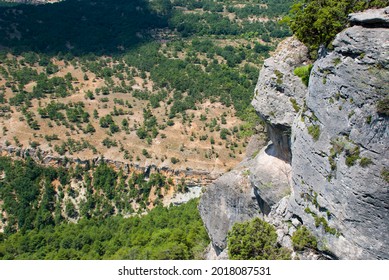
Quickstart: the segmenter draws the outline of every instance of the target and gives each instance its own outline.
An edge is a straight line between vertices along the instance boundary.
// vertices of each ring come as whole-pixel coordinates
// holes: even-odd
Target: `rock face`
[[[303,100],[306,94],[306,88],[297,76],[293,74],[294,69],[299,66],[309,63],[308,56],[308,50],[302,43],[293,38],[289,38],[280,43],[274,55],[265,61],[260,73],[257,85],[255,89],[255,96],[252,104],[261,118],[266,122],[269,137],[275,147],[276,156],[289,162],[291,158],[290,145],[290,140],[291,126],[298,110],[294,108],[293,103],[300,107],[303,103]]]
[[[260,116],[267,124],[267,130],[271,141],[263,148],[257,147],[256,152],[251,151],[247,158],[232,171],[224,175],[207,188],[200,201],[199,210],[217,255],[225,257],[226,239],[227,232],[235,222],[239,222],[259,216],[269,215],[271,209],[281,198],[290,193],[290,178],[291,172],[290,161],[291,157],[290,148],[290,135],[292,123],[297,113],[293,109],[290,98],[295,99],[298,104],[302,105],[306,89],[298,77],[293,75],[294,68],[308,61],[307,56],[307,48],[296,39],[290,38],[283,42],[276,51],[274,56],[266,61],[262,70],[256,89],[257,95],[253,102],[256,107],[264,108],[262,112],[258,110]],[[251,146],[256,143],[255,138],[253,142],[249,144],[250,150],[254,150]],[[298,54],[294,53],[297,48]]]
[[[336,256],[343,259],[389,259],[389,184],[381,175],[389,166],[389,115],[379,115],[376,107],[379,101],[389,97],[389,29],[376,26],[376,15],[382,14],[384,10],[359,15],[365,26],[354,26],[338,34],[334,42],[334,51],[315,63],[310,79],[309,92],[306,99],[306,108],[295,121],[292,130],[292,158],[294,195],[290,200],[289,211],[300,217],[305,225],[309,227]],[[309,134],[309,129],[317,131],[317,141]],[[315,228],[315,215],[318,222],[321,218],[320,225]],[[373,29],[366,26],[370,22],[374,22]],[[374,15],[375,20],[369,20],[369,15]]]
[[[241,170],[233,170],[219,178],[214,184],[207,188],[207,192],[203,194],[199,208],[201,214],[205,225],[212,240],[213,247],[218,255],[227,247],[226,240],[226,236],[228,231],[235,222],[239,222],[250,219],[259,215],[259,206],[256,201],[254,196],[251,191],[251,186],[247,176],[242,175]]]
[[[350,16],[353,26],[340,33],[333,42],[334,50],[315,62],[307,89],[293,73],[294,68],[310,62],[306,59],[306,49],[302,44],[291,38],[282,43],[272,58],[266,61],[259,78],[253,103],[259,115],[266,121],[270,142],[256,157],[247,159],[234,170],[217,180],[204,194],[199,205],[199,209],[217,254],[222,253],[226,246],[226,234],[234,222],[260,216],[276,226],[280,244],[292,248],[291,236],[298,226],[303,224],[317,237],[322,257],[340,259],[389,259],[389,117],[388,109],[378,109],[380,103],[388,102],[389,84],[389,29],[386,24],[388,11],[387,9],[368,11]],[[318,258],[318,255],[304,255],[299,258]]]
[[[388,7],[384,9],[376,9],[363,12],[359,13],[354,13],[349,15],[349,20],[352,25],[360,25],[370,27],[374,26],[377,27],[389,27],[389,7]]]

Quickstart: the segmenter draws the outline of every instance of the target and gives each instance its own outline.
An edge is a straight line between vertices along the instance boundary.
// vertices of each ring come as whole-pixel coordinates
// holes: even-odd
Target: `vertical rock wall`
[[[389,115],[378,113],[377,106],[381,100],[388,99],[389,89],[389,29],[378,24],[364,21],[363,26],[356,25],[340,33],[333,43],[334,49],[329,55],[316,61],[310,77],[309,91],[306,100],[306,106],[295,121],[292,130],[292,158],[294,195],[290,201],[289,211],[300,216],[304,223],[318,236],[322,246],[331,251],[340,258],[351,259],[389,259],[389,184],[384,175],[385,170],[389,170]]]
[[[268,135],[271,141],[264,147],[257,147],[257,151],[253,155],[248,157],[232,171],[224,175],[207,188],[200,201],[199,210],[217,255],[222,258],[226,258],[227,233],[234,223],[250,219],[259,216],[263,218],[270,213],[272,207],[282,198],[291,192],[291,170],[290,163],[291,157],[290,142],[291,127],[297,112],[293,108],[291,97],[301,106],[307,89],[302,83],[300,79],[293,74],[294,68],[307,62],[307,48],[294,38],[289,38],[280,44],[272,57],[266,60],[261,72],[256,89],[256,94],[253,104],[261,118],[266,122]]]
[[[256,94],[252,103],[259,115],[267,124],[267,130],[271,142],[253,158],[248,158],[231,172],[223,176],[207,189],[200,202],[199,209],[217,254],[222,254],[226,246],[226,234],[235,222],[260,216],[276,226],[280,244],[291,248],[291,236],[298,226],[303,224],[317,237],[322,254],[330,258],[351,259],[389,259],[389,112],[388,107],[389,89],[389,8],[378,10],[372,10],[350,16],[353,27],[340,32],[333,43],[334,50],[314,63],[308,88],[292,73],[296,67],[308,64],[306,48],[292,37],[281,43],[274,55],[266,61],[261,71],[256,89]]]

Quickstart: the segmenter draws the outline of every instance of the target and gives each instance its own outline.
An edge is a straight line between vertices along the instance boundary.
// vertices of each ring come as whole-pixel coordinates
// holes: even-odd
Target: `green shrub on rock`
[[[378,101],[376,106],[377,108],[377,112],[382,115],[389,116],[389,97],[386,97],[379,101]]]
[[[309,79],[310,73],[314,65],[310,64],[309,65],[298,67],[294,69],[294,74],[299,77],[300,77],[304,85],[308,86],[309,84]]]
[[[228,234],[228,249],[229,259],[236,260],[286,260],[291,259],[291,255],[288,249],[281,247],[277,244],[277,234],[274,226],[256,217],[255,219],[241,223],[235,223],[234,225]]]
[[[308,248],[312,249],[316,249],[317,247],[317,240],[315,236],[304,226],[301,226],[294,232],[292,236],[292,240],[293,248],[298,251],[301,251]]]
[[[330,46],[337,33],[343,30],[348,25],[347,17],[350,13],[364,10],[375,7],[382,8],[387,6],[388,2],[384,0],[374,0],[370,1],[360,0],[329,0],[325,1],[319,0],[302,0],[293,5],[290,13],[284,20],[286,21],[296,37],[310,48],[312,58],[317,56],[317,51],[320,45]]]

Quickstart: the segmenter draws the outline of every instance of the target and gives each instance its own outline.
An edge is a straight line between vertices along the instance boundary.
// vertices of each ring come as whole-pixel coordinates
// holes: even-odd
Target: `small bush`
[[[313,66],[310,64],[308,65],[295,68],[294,73],[296,76],[300,77],[303,83],[308,87],[309,83],[309,79],[310,73],[312,69]]]
[[[382,115],[389,116],[389,97],[386,97],[381,100],[377,102],[376,109],[377,109],[377,113]]]
[[[298,251],[301,251],[308,248],[315,249],[317,248],[317,240],[315,236],[304,226],[302,226],[297,229],[292,236],[292,240],[293,248]]]
[[[389,169],[387,168],[383,168],[381,172],[381,176],[388,184],[389,182]]]
[[[233,260],[283,260],[291,258],[290,251],[285,248],[278,246],[277,241],[277,235],[275,227],[258,218],[255,219],[241,223],[235,223],[228,234],[228,249],[229,258]]]
[[[174,125],[174,121],[172,120],[168,120],[167,123],[168,126],[173,126]]]
[[[323,217],[315,215],[314,218],[315,222],[315,226],[318,227],[321,225],[322,225],[325,232],[333,235],[337,235],[337,231],[336,229],[329,226],[327,220]]]
[[[276,69],[274,72],[277,78],[276,82],[278,84],[276,85],[281,85],[283,82],[283,75],[280,71]]]
[[[335,66],[339,65],[341,63],[341,59],[338,57],[334,59],[333,58],[333,62]]]
[[[290,97],[290,102],[291,102],[294,109],[296,113],[300,111],[300,109],[301,109],[296,100],[297,99],[291,98]]]
[[[360,150],[358,146],[356,146],[356,147],[352,149],[346,150],[346,158],[345,162],[348,167],[354,166],[356,162],[359,158],[360,160]]]
[[[361,167],[366,167],[371,164],[373,163],[371,159],[369,158],[363,157],[362,159],[361,157],[360,163],[359,163]]]
[[[150,158],[151,157],[147,150],[145,149],[142,150],[142,155],[146,157],[146,158]]]
[[[313,125],[308,127],[308,133],[312,136],[314,141],[317,141],[319,139],[321,131],[320,133],[320,126],[318,125]]]

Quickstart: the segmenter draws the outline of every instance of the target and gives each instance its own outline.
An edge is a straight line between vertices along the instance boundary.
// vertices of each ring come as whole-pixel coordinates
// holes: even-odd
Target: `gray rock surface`
[[[255,217],[269,214],[273,206],[286,195],[291,192],[291,185],[290,181],[291,169],[289,162],[291,156],[290,151],[290,134],[292,122],[296,114],[289,99],[294,98],[302,105],[303,101],[302,97],[307,89],[298,77],[293,75],[294,68],[303,64],[308,61],[306,47],[292,37],[281,43],[274,56],[266,61],[257,84],[256,97],[253,102],[262,118],[266,121],[268,135],[272,141],[263,148],[264,144],[261,138],[254,137],[250,143],[246,159],[230,172],[224,175],[208,187],[201,199],[199,206],[200,213],[209,234],[218,257],[226,255],[225,249],[227,245],[226,240],[227,233],[235,222],[241,222]],[[280,92],[274,72],[282,73],[284,83]],[[296,49],[302,52],[299,54],[293,54]],[[259,108],[264,108],[263,113]],[[272,101],[272,105],[267,104]]]
[[[275,146],[276,156],[290,162],[291,157],[290,148],[290,138],[291,126],[297,113],[292,104],[293,100],[301,107],[307,90],[299,78],[293,73],[295,68],[309,63],[307,48],[300,42],[296,39],[292,37],[287,39],[280,43],[273,56],[265,61],[260,73],[257,85],[255,89],[255,95],[252,104],[261,118],[265,121],[270,139]]]
[[[253,105],[268,125],[267,129],[271,142],[254,157],[246,159],[236,169],[220,178],[204,193],[199,206],[200,212],[218,256],[225,253],[227,231],[236,222],[259,216],[276,226],[279,244],[292,248],[291,236],[300,225],[306,226],[318,239],[320,251],[310,251],[294,255],[301,259],[389,259],[389,184],[382,171],[389,170],[389,114],[377,113],[377,103],[389,95],[389,30],[383,22],[387,21],[387,8],[380,11],[375,10],[350,16],[354,26],[341,32],[333,42],[334,50],[316,61],[312,70],[308,90],[293,73],[294,68],[308,62],[305,49],[302,44],[291,38],[281,43],[273,57],[266,61],[259,78]],[[297,115],[289,99],[293,97],[301,108]]]
[[[295,98],[298,104],[302,106],[304,98],[306,94],[306,88],[301,82],[300,78],[293,74],[295,68],[309,63],[307,47],[296,39],[292,37],[280,43],[275,52],[270,58],[265,60],[264,64],[260,72],[259,77],[255,91],[255,95],[252,104],[262,118],[273,125],[287,126],[291,126],[296,115],[291,102],[289,98]]]
[[[292,145],[293,157],[292,161],[294,194],[290,201],[289,211],[299,217],[319,238],[324,246],[339,258],[346,259],[389,259],[389,183],[382,178],[381,173],[385,168],[389,168],[389,117],[378,114],[376,107],[378,101],[389,95],[389,28],[368,28],[360,26],[354,26],[341,32],[333,43],[335,50],[324,58],[317,61],[311,73],[309,91],[306,101],[307,107],[302,117],[296,118],[292,131]],[[320,129],[319,138],[316,142],[309,133],[307,128],[315,126]],[[319,227],[315,226],[314,215],[323,219]],[[361,158],[372,162],[367,166],[361,166]],[[353,150],[356,160],[352,162]],[[326,231],[324,223],[329,224]]]
[[[242,174],[241,170],[234,170],[228,173],[227,173],[214,182],[215,183],[208,187],[206,191],[203,195],[199,206],[199,210],[206,228],[211,239],[214,248],[218,256],[227,246],[227,242],[226,239],[228,230],[230,229],[235,222],[241,222],[245,220],[252,219],[260,214],[260,209],[252,190],[248,177]]]
[[[357,13],[353,13],[349,15],[349,20],[352,25],[360,25],[369,27],[373,26],[378,27],[378,26],[383,27],[389,27],[389,7],[385,7],[387,8],[379,9],[373,9],[366,11]]]
[[[227,246],[226,238],[228,232],[235,222],[242,222],[258,216],[262,217],[270,213],[272,206],[276,205],[284,196],[290,193],[290,164],[272,155],[274,145],[270,144],[265,147],[253,158],[247,158],[234,169],[221,177],[208,187],[202,197],[199,206],[200,213],[212,242],[214,249],[220,259],[220,253],[227,254],[223,251]]]

